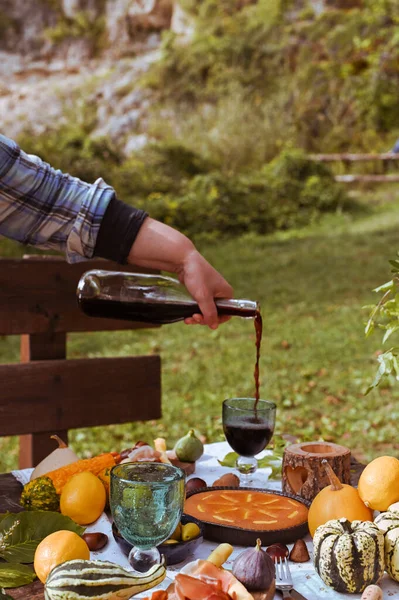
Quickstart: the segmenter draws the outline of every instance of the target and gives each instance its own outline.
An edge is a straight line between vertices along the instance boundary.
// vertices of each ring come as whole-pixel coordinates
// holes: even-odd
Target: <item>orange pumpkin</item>
[[[314,499],[310,507],[308,515],[308,522],[310,534],[313,536],[316,529],[321,525],[332,519],[346,518],[351,522],[355,520],[366,521],[373,521],[373,512],[364,503],[361,499],[357,490],[353,487],[347,484],[342,484],[327,461],[322,461],[331,484],[320,491]]]

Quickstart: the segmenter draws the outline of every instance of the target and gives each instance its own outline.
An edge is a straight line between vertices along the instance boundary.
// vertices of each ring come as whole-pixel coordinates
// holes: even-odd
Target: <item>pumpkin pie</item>
[[[278,530],[296,526],[307,522],[308,510],[306,506],[295,499],[267,492],[243,490],[236,490],[210,490],[194,494],[186,499],[184,512],[204,522],[256,531],[263,530]]]

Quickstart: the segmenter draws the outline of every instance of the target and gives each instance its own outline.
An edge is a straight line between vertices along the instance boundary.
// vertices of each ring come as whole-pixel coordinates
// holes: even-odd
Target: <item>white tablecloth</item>
[[[327,587],[316,573],[311,560],[306,563],[297,564],[289,562],[295,589],[308,600],[330,600],[349,599],[358,600],[362,596],[340,594]],[[220,466],[217,459],[222,459],[231,449],[226,441],[212,444],[205,445],[204,454],[197,463],[195,474],[189,477],[200,477],[210,485],[219,477],[225,473],[233,471],[231,469]],[[101,552],[91,552],[91,558],[98,560],[108,560],[129,568],[128,561],[113,538],[110,519],[104,513],[96,522],[87,528],[87,532],[94,531],[102,531],[108,535],[109,543]],[[194,554],[183,562],[172,566],[167,569],[167,578],[159,588],[165,588],[185,564],[197,558],[202,558],[206,559],[218,543],[204,541]],[[268,481],[270,469],[259,469],[253,477],[253,486],[277,490],[281,490],[281,481]],[[392,600],[399,600],[399,584],[395,582],[385,574],[380,584],[386,598]],[[17,479],[24,483],[29,480],[31,470],[13,471]],[[227,569],[231,567],[236,557],[244,548],[236,546],[233,553],[225,565]],[[308,535],[305,539],[312,560],[312,539]],[[141,598],[151,595],[151,591],[139,595],[134,598]],[[280,600],[281,596],[277,592],[275,598]]]

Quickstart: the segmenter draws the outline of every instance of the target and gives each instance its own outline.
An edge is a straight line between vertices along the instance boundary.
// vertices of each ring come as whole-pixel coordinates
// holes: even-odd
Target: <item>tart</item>
[[[218,541],[230,541],[230,543],[239,543],[239,538],[230,532],[245,532],[249,534],[245,539],[251,540],[263,532],[266,535],[260,535],[262,543],[274,543],[274,541],[293,541],[307,533],[308,503],[300,498],[288,496],[282,493],[260,489],[246,488],[209,488],[200,490],[189,495],[185,502],[184,513],[201,521],[205,524],[205,537]],[[281,532],[286,532],[285,536],[281,537]]]

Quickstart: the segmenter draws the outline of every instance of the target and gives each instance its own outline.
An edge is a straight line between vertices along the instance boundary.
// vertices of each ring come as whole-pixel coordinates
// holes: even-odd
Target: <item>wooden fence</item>
[[[120,266],[112,262],[97,260],[68,265],[63,258],[35,256],[23,259],[0,259],[0,336],[21,335],[21,363],[0,365],[1,392],[0,397],[0,436],[20,435],[20,468],[34,466],[55,447],[51,435],[56,433],[67,442],[68,429],[158,419],[161,415],[161,380],[160,357],[156,355],[109,358],[67,359],[67,333],[72,332],[108,331],[152,327],[144,324],[88,317],[78,307],[76,297],[77,282],[84,271],[92,268],[121,270]],[[123,271],[144,271],[139,268],[124,266]]]
[[[391,173],[385,173],[392,164],[399,160],[399,154],[391,153],[384,153],[380,154],[372,153],[366,154],[344,153],[334,153],[330,154],[310,154],[309,159],[315,162],[332,163],[342,163],[348,170],[353,163],[370,162],[380,162],[382,166],[383,174],[370,173],[360,174],[352,174],[348,173],[335,175],[335,181],[343,183],[399,183],[399,174]]]

